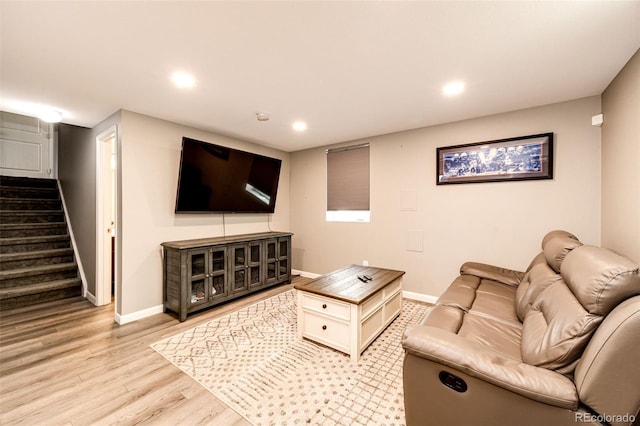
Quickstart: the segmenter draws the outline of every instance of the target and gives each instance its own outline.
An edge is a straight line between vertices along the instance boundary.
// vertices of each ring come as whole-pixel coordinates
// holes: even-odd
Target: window
[[[370,222],[370,179],[369,144],[327,150],[327,204],[326,221],[357,222]]]

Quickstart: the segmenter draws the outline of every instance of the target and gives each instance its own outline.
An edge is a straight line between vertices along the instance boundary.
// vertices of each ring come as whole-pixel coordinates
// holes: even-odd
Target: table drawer
[[[385,287],[383,290],[384,294],[384,299],[387,300],[391,297],[393,296],[393,294],[400,290],[402,286],[402,278],[399,278]]]
[[[380,308],[363,322],[361,326],[361,330],[359,346],[360,350],[364,349],[380,332],[383,327],[384,317],[384,313],[382,308]]]
[[[349,324],[321,315],[305,311],[303,314],[303,335],[323,344],[348,353],[350,349],[350,329]]]
[[[401,312],[402,306],[402,294],[398,293],[397,295],[390,300],[385,304],[385,315],[384,322],[386,323],[392,320],[395,316]]]
[[[366,301],[361,305],[361,313],[362,317],[366,317],[375,310],[382,304],[383,300],[383,291],[378,291]]]
[[[319,296],[307,294],[302,294],[302,309],[313,311],[329,316],[349,321],[350,319],[350,305],[344,302]]]

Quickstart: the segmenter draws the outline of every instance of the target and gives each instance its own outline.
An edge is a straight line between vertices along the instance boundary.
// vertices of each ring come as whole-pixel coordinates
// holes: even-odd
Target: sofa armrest
[[[477,276],[484,279],[488,279],[502,283],[511,286],[517,287],[520,283],[525,273],[523,272],[499,267],[487,264],[475,262],[465,262],[460,269],[461,274]]]
[[[418,325],[408,327],[404,335],[402,343],[405,350],[412,354],[458,370],[465,373],[533,400],[563,408],[577,409],[579,401],[575,384],[568,378],[556,372],[526,364],[500,353],[491,348],[469,340],[445,330],[429,326]]]

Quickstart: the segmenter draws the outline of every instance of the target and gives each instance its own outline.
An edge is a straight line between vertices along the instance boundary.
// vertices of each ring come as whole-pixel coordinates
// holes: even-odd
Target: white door
[[[0,112],[0,175],[40,178],[51,178],[55,177],[52,169],[53,125],[37,118],[4,112]]]
[[[96,292],[96,305],[102,305],[111,303],[113,274],[112,255],[114,241],[116,234],[116,141],[116,128],[114,127],[98,136],[96,140],[97,144],[97,215],[97,269]]]

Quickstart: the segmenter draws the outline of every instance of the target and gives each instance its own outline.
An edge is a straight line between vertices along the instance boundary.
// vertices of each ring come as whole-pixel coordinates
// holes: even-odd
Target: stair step
[[[0,271],[25,268],[30,267],[73,262],[74,258],[73,248],[65,248],[64,249],[42,250],[44,251],[22,252],[0,254]]]
[[[37,188],[13,186],[0,186],[0,198],[23,199],[23,198],[36,199],[59,199],[59,193],[57,188]]]
[[[45,265],[25,268],[0,271],[0,288],[7,288],[33,284],[43,282],[72,278],[78,277],[77,266],[75,262],[61,264]]]
[[[27,252],[48,250],[52,249],[67,248],[71,247],[70,242],[70,237],[67,235],[58,235],[54,236],[13,238],[0,238],[0,254],[18,252]]]
[[[33,178],[20,177],[8,176],[0,176],[0,186],[7,186],[5,187],[14,186],[20,187],[43,188],[57,188],[57,182],[55,179]]]
[[[17,287],[5,288],[0,289],[0,299],[11,297],[15,297],[22,296],[26,294],[30,294],[36,291],[49,291],[54,289],[65,288],[76,286],[81,286],[81,279],[77,277],[73,278],[49,281],[25,285]]]
[[[67,298],[80,296],[82,291],[82,284],[80,278],[72,278],[27,285],[14,288],[10,288],[0,289],[0,310],[6,310],[34,304]]]
[[[67,233],[67,227],[65,222],[50,222],[48,223],[28,223],[6,224],[0,224],[0,238],[15,238],[39,236],[66,235]]]
[[[0,310],[12,309],[45,302],[81,296],[83,284],[78,276],[78,269],[73,251],[60,196],[57,181],[53,179],[46,179],[0,176]]]
[[[28,210],[61,210],[61,201],[58,199],[45,199],[23,198],[10,198],[2,197],[0,200],[0,209],[7,211],[17,210],[21,211]]]
[[[61,222],[65,221],[63,212],[60,208],[59,210],[0,210],[0,223],[6,224],[27,223],[40,223]]]

